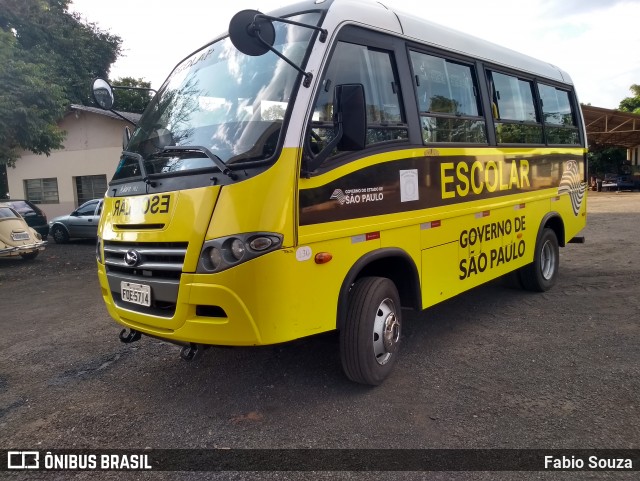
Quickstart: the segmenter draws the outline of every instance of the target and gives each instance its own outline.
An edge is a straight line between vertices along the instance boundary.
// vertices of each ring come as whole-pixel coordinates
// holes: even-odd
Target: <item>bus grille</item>
[[[117,306],[126,309],[146,314],[164,317],[172,317],[175,312],[180,280],[188,243],[131,243],[104,241],[104,258],[110,290]],[[120,287],[123,281],[150,285],[152,292],[151,306],[144,306],[122,301]]]
[[[158,277],[165,279],[179,279],[182,271],[188,243],[127,243],[104,241],[104,261],[108,272],[118,273],[141,278]],[[130,266],[125,260],[126,254],[134,251],[138,256],[138,262]]]

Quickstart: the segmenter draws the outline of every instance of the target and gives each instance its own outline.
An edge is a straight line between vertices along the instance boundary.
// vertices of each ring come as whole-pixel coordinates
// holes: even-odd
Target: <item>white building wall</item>
[[[122,150],[122,131],[127,122],[90,112],[76,110],[68,114],[58,125],[67,132],[63,149],[52,152],[50,156],[36,155],[30,152],[23,152],[21,158],[17,160],[15,168],[7,168],[9,193],[11,198],[20,199],[26,198],[24,179],[57,178],[59,204],[38,204],[49,218],[69,213],[78,206],[75,182],[75,176],[106,175],[107,181],[113,176]]]

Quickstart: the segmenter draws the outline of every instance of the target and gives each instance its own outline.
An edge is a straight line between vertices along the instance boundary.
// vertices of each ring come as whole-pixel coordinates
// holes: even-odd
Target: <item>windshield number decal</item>
[[[135,212],[140,212],[144,214],[163,214],[169,212],[170,206],[171,196],[167,194],[163,195],[155,195],[146,197],[140,202],[132,202],[129,198],[115,200],[113,214],[115,216],[129,216],[133,210]]]

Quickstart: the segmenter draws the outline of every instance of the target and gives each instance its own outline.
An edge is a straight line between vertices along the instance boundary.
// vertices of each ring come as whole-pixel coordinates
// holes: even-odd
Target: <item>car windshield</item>
[[[259,56],[248,56],[239,52],[227,37],[201,49],[177,66],[149,105],[130,141],[126,151],[141,155],[123,155],[113,180],[140,176],[140,160],[147,175],[159,174],[170,175],[175,172],[214,167],[214,160],[201,153],[168,153],[163,150],[173,146],[204,147],[230,167],[269,159],[275,154],[285,114],[299,76],[298,72],[272,52]],[[274,48],[297,65],[303,62],[313,30],[284,23],[274,22],[276,34]],[[317,25],[321,14],[313,12],[287,18],[300,23]]]

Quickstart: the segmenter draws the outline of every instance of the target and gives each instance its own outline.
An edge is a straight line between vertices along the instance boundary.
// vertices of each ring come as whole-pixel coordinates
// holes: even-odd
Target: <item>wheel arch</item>
[[[59,228],[63,229],[69,236],[69,231],[66,225],[62,223],[58,222],[52,223],[49,229],[50,233],[54,228]]]
[[[565,238],[565,228],[563,220],[559,213],[555,212],[550,212],[544,216],[540,224],[537,235],[536,240],[540,239],[542,233],[545,228],[549,228],[553,230],[557,237],[558,243],[561,247],[565,247],[566,243]]]
[[[356,261],[343,280],[338,299],[336,328],[340,329],[346,318],[349,292],[352,286],[359,278],[371,276],[388,278],[395,284],[399,294],[402,307],[410,307],[417,310],[421,309],[422,305],[419,273],[416,264],[406,251],[398,248],[383,248],[367,253]]]

